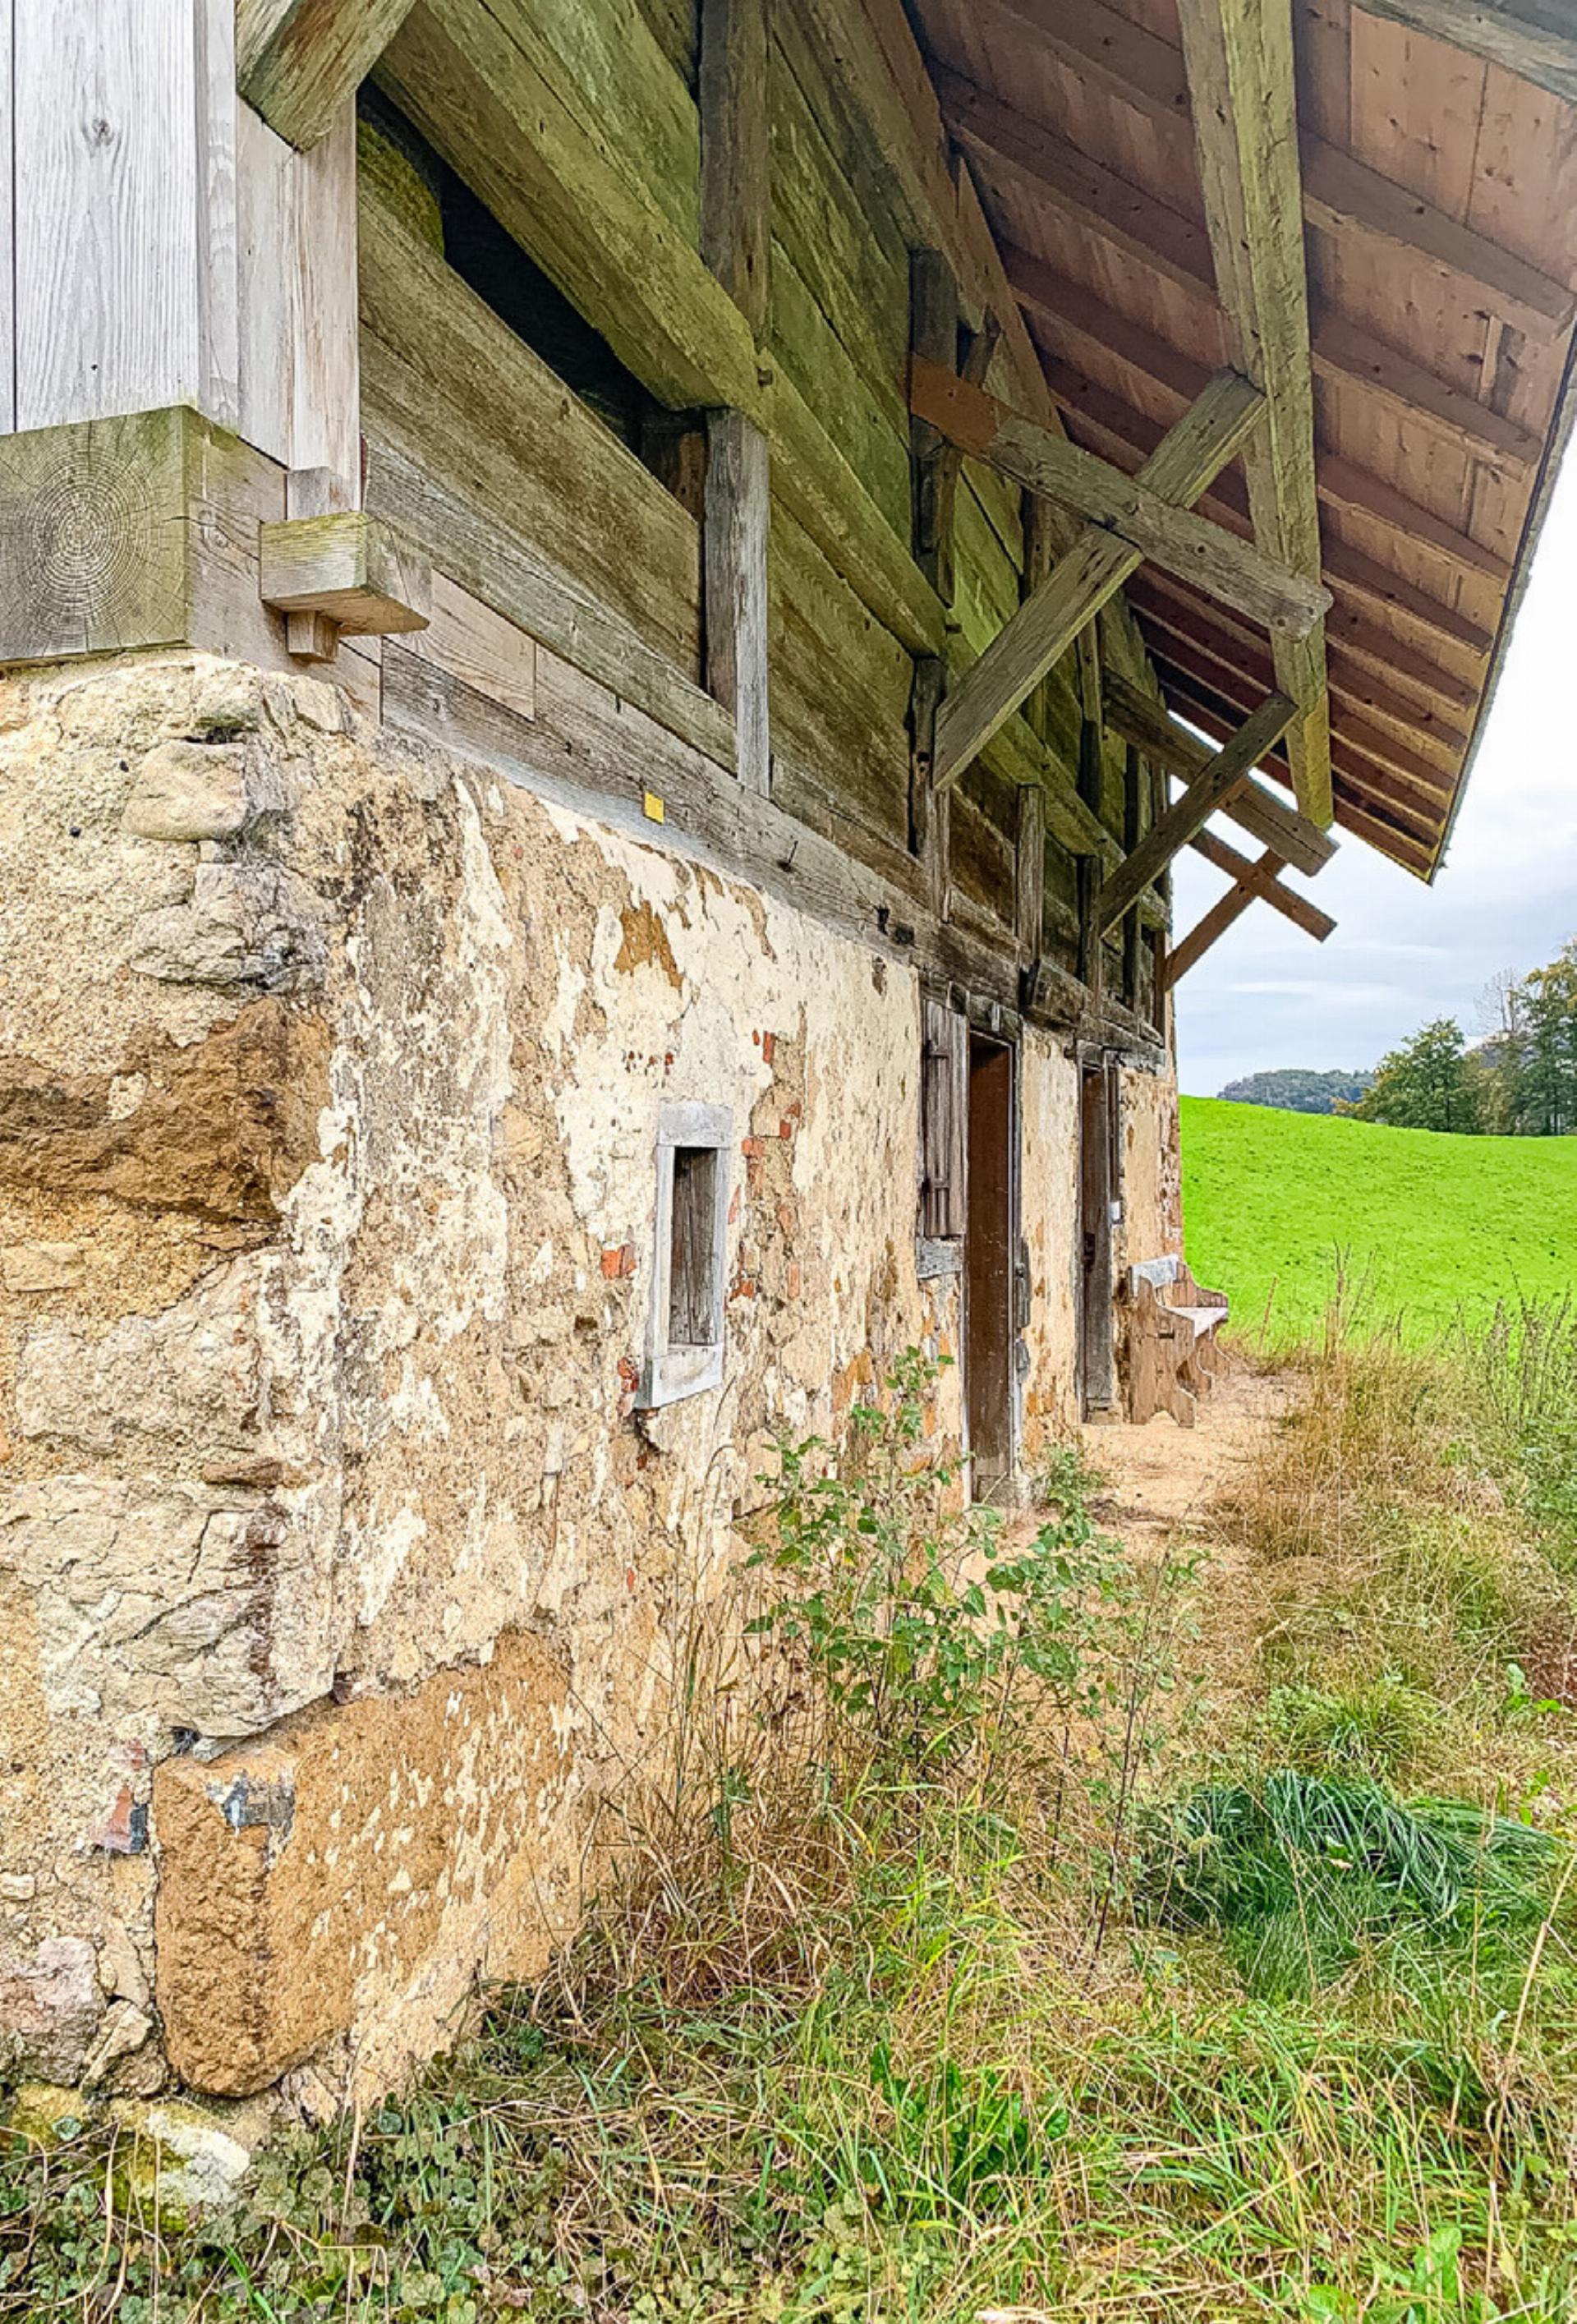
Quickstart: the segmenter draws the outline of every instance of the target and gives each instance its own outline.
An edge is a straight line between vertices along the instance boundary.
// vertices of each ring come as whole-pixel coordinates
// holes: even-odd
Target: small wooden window
[[[647,1362],[639,1401],[646,1408],[662,1406],[720,1385],[723,1374],[729,1153],[733,1145],[732,1115],[724,1109],[696,1104],[677,1104],[662,1108],[657,1148],[657,1207],[651,1304],[649,1318]]]
[[[960,1240],[965,1232],[967,1178],[966,1154],[969,1043],[967,1020],[962,1013],[927,997],[922,1001],[920,1236],[929,1240]]]

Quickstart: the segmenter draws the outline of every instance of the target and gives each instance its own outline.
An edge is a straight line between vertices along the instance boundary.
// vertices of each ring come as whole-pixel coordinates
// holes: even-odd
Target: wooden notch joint
[[[285,615],[323,615],[346,634],[399,634],[427,629],[432,614],[431,566],[380,521],[363,512],[347,511],[263,525],[260,531],[260,594],[264,603]]]

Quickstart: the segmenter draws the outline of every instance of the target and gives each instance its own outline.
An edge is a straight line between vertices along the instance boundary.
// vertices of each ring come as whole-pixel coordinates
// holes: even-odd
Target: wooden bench
[[[1199,1286],[1184,1260],[1174,1255],[1139,1263],[1130,1268],[1128,1353],[1130,1418],[1136,1423],[1147,1422],[1161,1412],[1168,1412],[1182,1427],[1194,1425],[1198,1400],[1208,1393],[1212,1377],[1224,1369],[1227,1360],[1216,1337],[1230,1311],[1226,1295]]]

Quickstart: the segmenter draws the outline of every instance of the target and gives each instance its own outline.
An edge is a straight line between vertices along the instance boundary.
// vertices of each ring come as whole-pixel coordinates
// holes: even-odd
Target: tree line
[[[1577,938],[1571,940],[1553,961],[1520,978],[1508,972],[1496,981],[1486,996],[1489,1028],[1483,1038],[1470,1046],[1456,1018],[1433,1019],[1381,1060],[1370,1088],[1354,1102],[1336,1102],[1335,1111],[1368,1121],[1461,1134],[1554,1136],[1577,1134]]]

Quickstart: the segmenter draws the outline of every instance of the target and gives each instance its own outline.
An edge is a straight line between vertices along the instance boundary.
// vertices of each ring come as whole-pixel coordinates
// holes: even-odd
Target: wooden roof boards
[[[1309,351],[1296,404],[1311,403],[1321,577],[1333,598],[1323,634],[1336,820],[1424,878],[1438,870],[1569,417],[1577,293],[1577,35],[1550,0],[1290,0],[1300,181],[1274,180],[1250,132],[1223,135],[1227,79],[1216,29],[1251,18],[1259,66],[1289,0],[913,0],[943,118],[973,179],[1053,399],[1073,442],[1135,474],[1222,364],[1240,364],[1277,401],[1276,363],[1296,369],[1296,327],[1277,353],[1250,312],[1256,289],[1232,254],[1233,205],[1276,241],[1275,203],[1299,213]],[[1169,704],[1217,735],[1260,702],[1272,680],[1305,702],[1288,672],[1285,640],[1147,562],[1129,596]],[[1199,501],[1200,515],[1296,567],[1309,514],[1293,425],[1280,509],[1274,506],[1259,438]]]

